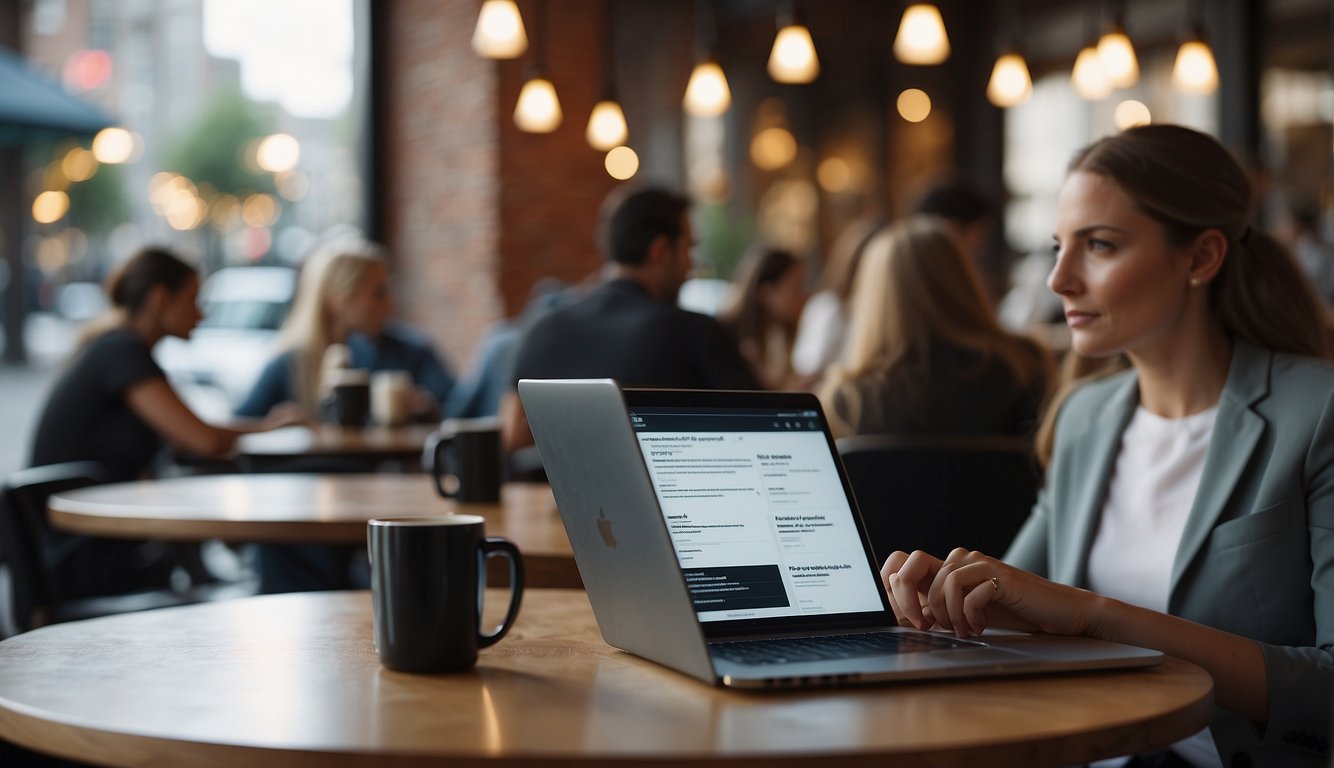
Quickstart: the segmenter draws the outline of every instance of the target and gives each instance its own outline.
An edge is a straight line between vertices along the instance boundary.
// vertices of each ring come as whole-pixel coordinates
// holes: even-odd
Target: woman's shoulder
[[[1063,413],[1082,413],[1093,414],[1102,410],[1110,400],[1123,392],[1128,380],[1135,378],[1136,372],[1132,367],[1109,375],[1096,377],[1076,384],[1066,399],[1062,409]]]
[[[1289,406],[1300,404],[1307,404],[1315,408],[1324,408],[1334,396],[1334,362],[1318,358],[1279,352],[1273,352],[1269,378],[1269,391],[1270,397]]]

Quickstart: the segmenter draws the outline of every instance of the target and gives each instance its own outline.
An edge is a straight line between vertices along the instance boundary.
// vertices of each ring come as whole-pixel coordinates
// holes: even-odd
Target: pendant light
[[[472,47],[476,53],[484,57],[494,59],[513,59],[522,55],[528,47],[528,42],[520,12],[514,0],[484,0],[478,18],[471,43]]]
[[[1071,76],[1072,86],[1076,93],[1082,98],[1089,101],[1098,101],[1110,95],[1112,89],[1097,53],[1096,40],[1096,14],[1090,9],[1085,13],[1086,43],[1076,56]]]
[[[517,102],[514,114],[515,123],[523,131],[533,133],[551,133],[560,125],[563,119],[560,103],[553,84],[546,74],[545,59],[544,28],[545,0],[537,0],[534,23],[534,59],[529,68]]]
[[[1210,94],[1217,90],[1219,83],[1217,66],[1213,52],[1204,35],[1203,11],[1198,0],[1192,0],[1190,4],[1189,30],[1177,52],[1172,74],[1172,83],[1179,91],[1196,94]]]
[[[1016,106],[1028,100],[1032,93],[1032,80],[1025,60],[1019,49],[1020,30],[1018,12],[1017,8],[1007,8],[1006,16],[1010,21],[1011,27],[1009,31],[1010,44],[996,60],[988,84],[986,92],[989,101],[998,108],[1006,108]]]
[[[1014,51],[1000,56],[995,63],[987,88],[987,97],[992,104],[1000,108],[1012,107],[1024,103],[1032,96],[1032,82],[1025,60],[1020,53]]]
[[[686,113],[696,117],[717,117],[725,113],[730,107],[731,97],[725,74],[713,53],[714,35],[712,31],[713,18],[710,0],[698,0],[696,5],[697,15],[697,38],[699,50],[697,61],[688,82],[683,102]]]
[[[1138,81],[1139,69],[1135,51],[1123,25],[1123,14],[1119,12],[1113,16],[1112,21],[1098,42],[1097,48],[1098,56],[1111,88],[1127,88],[1133,86]]]
[[[893,43],[893,52],[898,61],[905,64],[932,65],[943,63],[950,55],[949,41],[939,9],[934,4],[919,3],[911,5],[905,10]]]
[[[604,152],[625,144],[628,138],[628,128],[622,108],[618,101],[614,82],[615,62],[615,42],[613,8],[612,0],[603,0],[604,39],[603,78],[602,96],[591,111],[585,134],[587,140],[594,149]]]
[[[818,76],[820,71],[818,58],[809,30],[795,2],[790,2],[778,13],[778,29],[767,64],[768,73],[777,82],[793,84],[805,84],[814,81]]]

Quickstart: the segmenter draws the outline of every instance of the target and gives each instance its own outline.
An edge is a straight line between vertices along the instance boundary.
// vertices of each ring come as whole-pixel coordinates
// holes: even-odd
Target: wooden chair
[[[98,484],[106,480],[105,470],[97,462],[79,461],[19,470],[8,477],[0,497],[0,546],[5,552],[9,566],[8,625],[18,633],[45,624],[196,602],[217,597],[234,595],[248,587],[233,585],[219,585],[180,591],[164,588],[103,596],[71,598],[61,594],[56,569],[62,550],[77,543],[81,537],[57,537],[49,530],[45,520],[47,498],[55,493]]]
[[[836,443],[879,563],[892,551],[921,549],[942,558],[957,546],[977,550],[999,557],[1003,554],[1026,519],[1036,499],[1041,477],[1029,440],[1001,436],[971,437],[921,437],[890,435],[861,435],[839,439]]]

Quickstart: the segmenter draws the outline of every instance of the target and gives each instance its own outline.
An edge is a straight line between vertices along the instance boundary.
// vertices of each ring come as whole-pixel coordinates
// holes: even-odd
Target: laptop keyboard
[[[981,644],[923,632],[878,632],[847,635],[710,643],[710,649],[718,657],[732,662],[751,665],[845,659],[881,655],[979,647]]]

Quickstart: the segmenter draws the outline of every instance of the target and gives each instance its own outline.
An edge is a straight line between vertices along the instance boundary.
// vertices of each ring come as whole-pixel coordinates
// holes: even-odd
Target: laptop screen
[[[809,617],[883,611],[879,577],[870,561],[826,435],[820,411],[810,405],[784,408],[716,408],[638,403],[627,390],[630,417],[697,614],[702,622]]]

